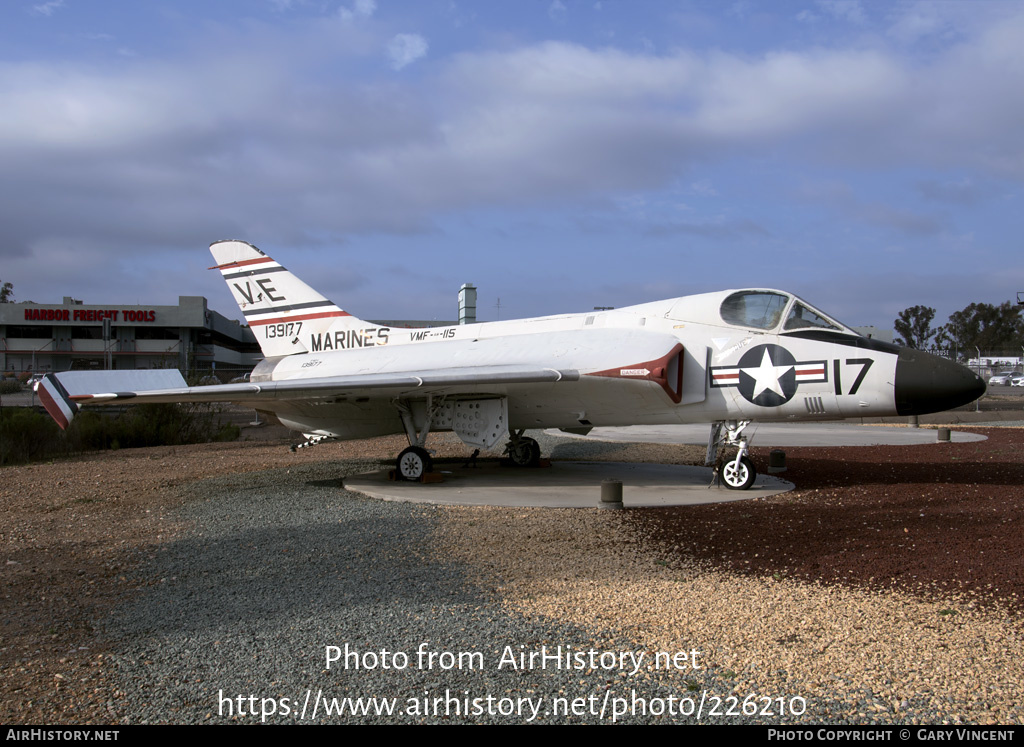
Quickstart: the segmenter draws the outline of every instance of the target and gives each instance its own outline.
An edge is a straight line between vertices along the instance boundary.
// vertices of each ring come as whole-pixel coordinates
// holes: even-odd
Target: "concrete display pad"
[[[817,446],[829,447],[836,446],[910,445],[938,442],[935,428],[916,428],[889,426],[872,426],[843,423],[753,423],[743,433],[756,447]],[[584,437],[555,430],[546,431],[548,435],[614,442],[684,444],[706,445],[710,431],[710,424],[690,424],[684,425],[609,427],[596,427]],[[958,442],[985,440],[985,435],[967,432],[951,431],[951,441]]]
[[[344,488],[384,500],[452,505],[522,507],[597,508],[600,501],[602,480],[619,479],[623,484],[623,503],[625,508],[693,505],[760,498],[792,490],[793,484],[772,475],[759,475],[753,487],[745,491],[734,491],[721,486],[709,487],[712,477],[711,468],[675,465],[599,462],[553,462],[551,467],[528,469],[501,466],[490,460],[473,469],[452,465],[436,465],[434,470],[443,473],[443,483],[426,484],[389,481],[387,470],[344,478]]]

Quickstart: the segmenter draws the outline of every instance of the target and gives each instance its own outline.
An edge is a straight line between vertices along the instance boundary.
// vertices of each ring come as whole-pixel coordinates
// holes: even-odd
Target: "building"
[[[249,371],[263,357],[251,329],[208,309],[205,297],[180,296],[178,306],[88,305],[67,296],[61,305],[29,303],[0,304],[0,366],[5,373],[38,373],[107,368],[120,369],[176,368],[188,373],[203,375],[214,373],[224,380]]]
[[[894,343],[894,332],[891,330],[882,329],[874,326],[864,326],[860,327],[853,327],[853,330],[866,337],[889,343]]]

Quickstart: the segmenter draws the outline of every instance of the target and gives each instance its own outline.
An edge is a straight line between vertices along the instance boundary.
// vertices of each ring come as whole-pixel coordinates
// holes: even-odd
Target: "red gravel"
[[[1024,607],[1024,521],[1024,430],[1003,428],[973,429],[988,436],[986,441],[929,445],[786,449],[789,470],[781,476],[797,484],[794,492],[760,500],[678,508],[635,514],[650,532],[688,556],[704,558],[729,568],[867,586],[891,585],[916,592],[953,591],[976,595],[986,602],[1000,601],[1018,610]],[[759,471],[767,468],[767,449],[753,452]]]

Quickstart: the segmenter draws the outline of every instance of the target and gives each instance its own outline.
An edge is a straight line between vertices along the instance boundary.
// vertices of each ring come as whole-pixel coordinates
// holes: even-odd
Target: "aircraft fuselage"
[[[741,420],[779,421],[918,414],[946,409],[971,401],[984,391],[984,382],[966,368],[934,356],[862,337],[825,317],[788,293],[756,290],[704,294],[607,311],[424,329],[381,327],[310,332],[304,343],[311,352],[266,360],[254,372],[252,382],[438,369],[448,366],[538,365],[557,370],[572,368],[581,373],[577,380],[546,384],[471,384],[452,388],[451,395],[460,398],[507,397],[510,428],[567,428]],[[288,426],[304,432],[348,438],[399,432],[404,428],[389,402],[342,393],[317,401],[290,401],[269,408]],[[741,294],[770,297],[780,305],[773,328],[759,329],[726,322],[719,311],[728,298]],[[783,318],[798,308],[813,314],[819,324],[784,330]],[[769,326],[771,320],[753,320]]]
[[[506,452],[517,465],[539,464],[539,443],[523,434],[526,429],[723,422],[738,455],[721,472],[727,486],[739,489],[750,487],[756,474],[739,434],[748,421],[824,420],[851,417],[924,414],[968,403],[982,394],[986,385],[976,373],[939,357],[866,338],[791,294],[769,289],[730,290],[684,297],[613,310],[427,329],[404,329],[374,324],[353,317],[250,243],[232,240],[210,245],[217,267],[266,356],[245,383],[188,388],[178,372],[74,372],[45,376],[39,396],[61,427],[67,427],[80,406],[117,402],[236,402],[273,415],[317,444],[323,437],[348,439],[405,432],[410,444],[396,459],[396,472],[404,479],[419,479],[432,468],[425,437],[433,430],[453,430],[467,446],[491,450],[507,437]]]

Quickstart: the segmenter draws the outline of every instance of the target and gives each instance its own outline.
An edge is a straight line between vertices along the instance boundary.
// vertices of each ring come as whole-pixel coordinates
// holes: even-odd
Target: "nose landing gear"
[[[721,477],[727,488],[737,490],[746,490],[752,486],[756,478],[756,471],[749,457],[743,455],[734,460],[726,461],[721,468]]]
[[[739,436],[751,421],[719,421],[712,424],[705,464],[714,464],[716,478],[720,477],[728,489],[737,490],[748,490],[755,482],[757,475],[754,465],[748,454],[748,440]],[[737,447],[737,452],[734,458],[726,459],[718,457],[718,449],[723,444]],[[724,425],[726,432],[725,438],[720,435]]]

